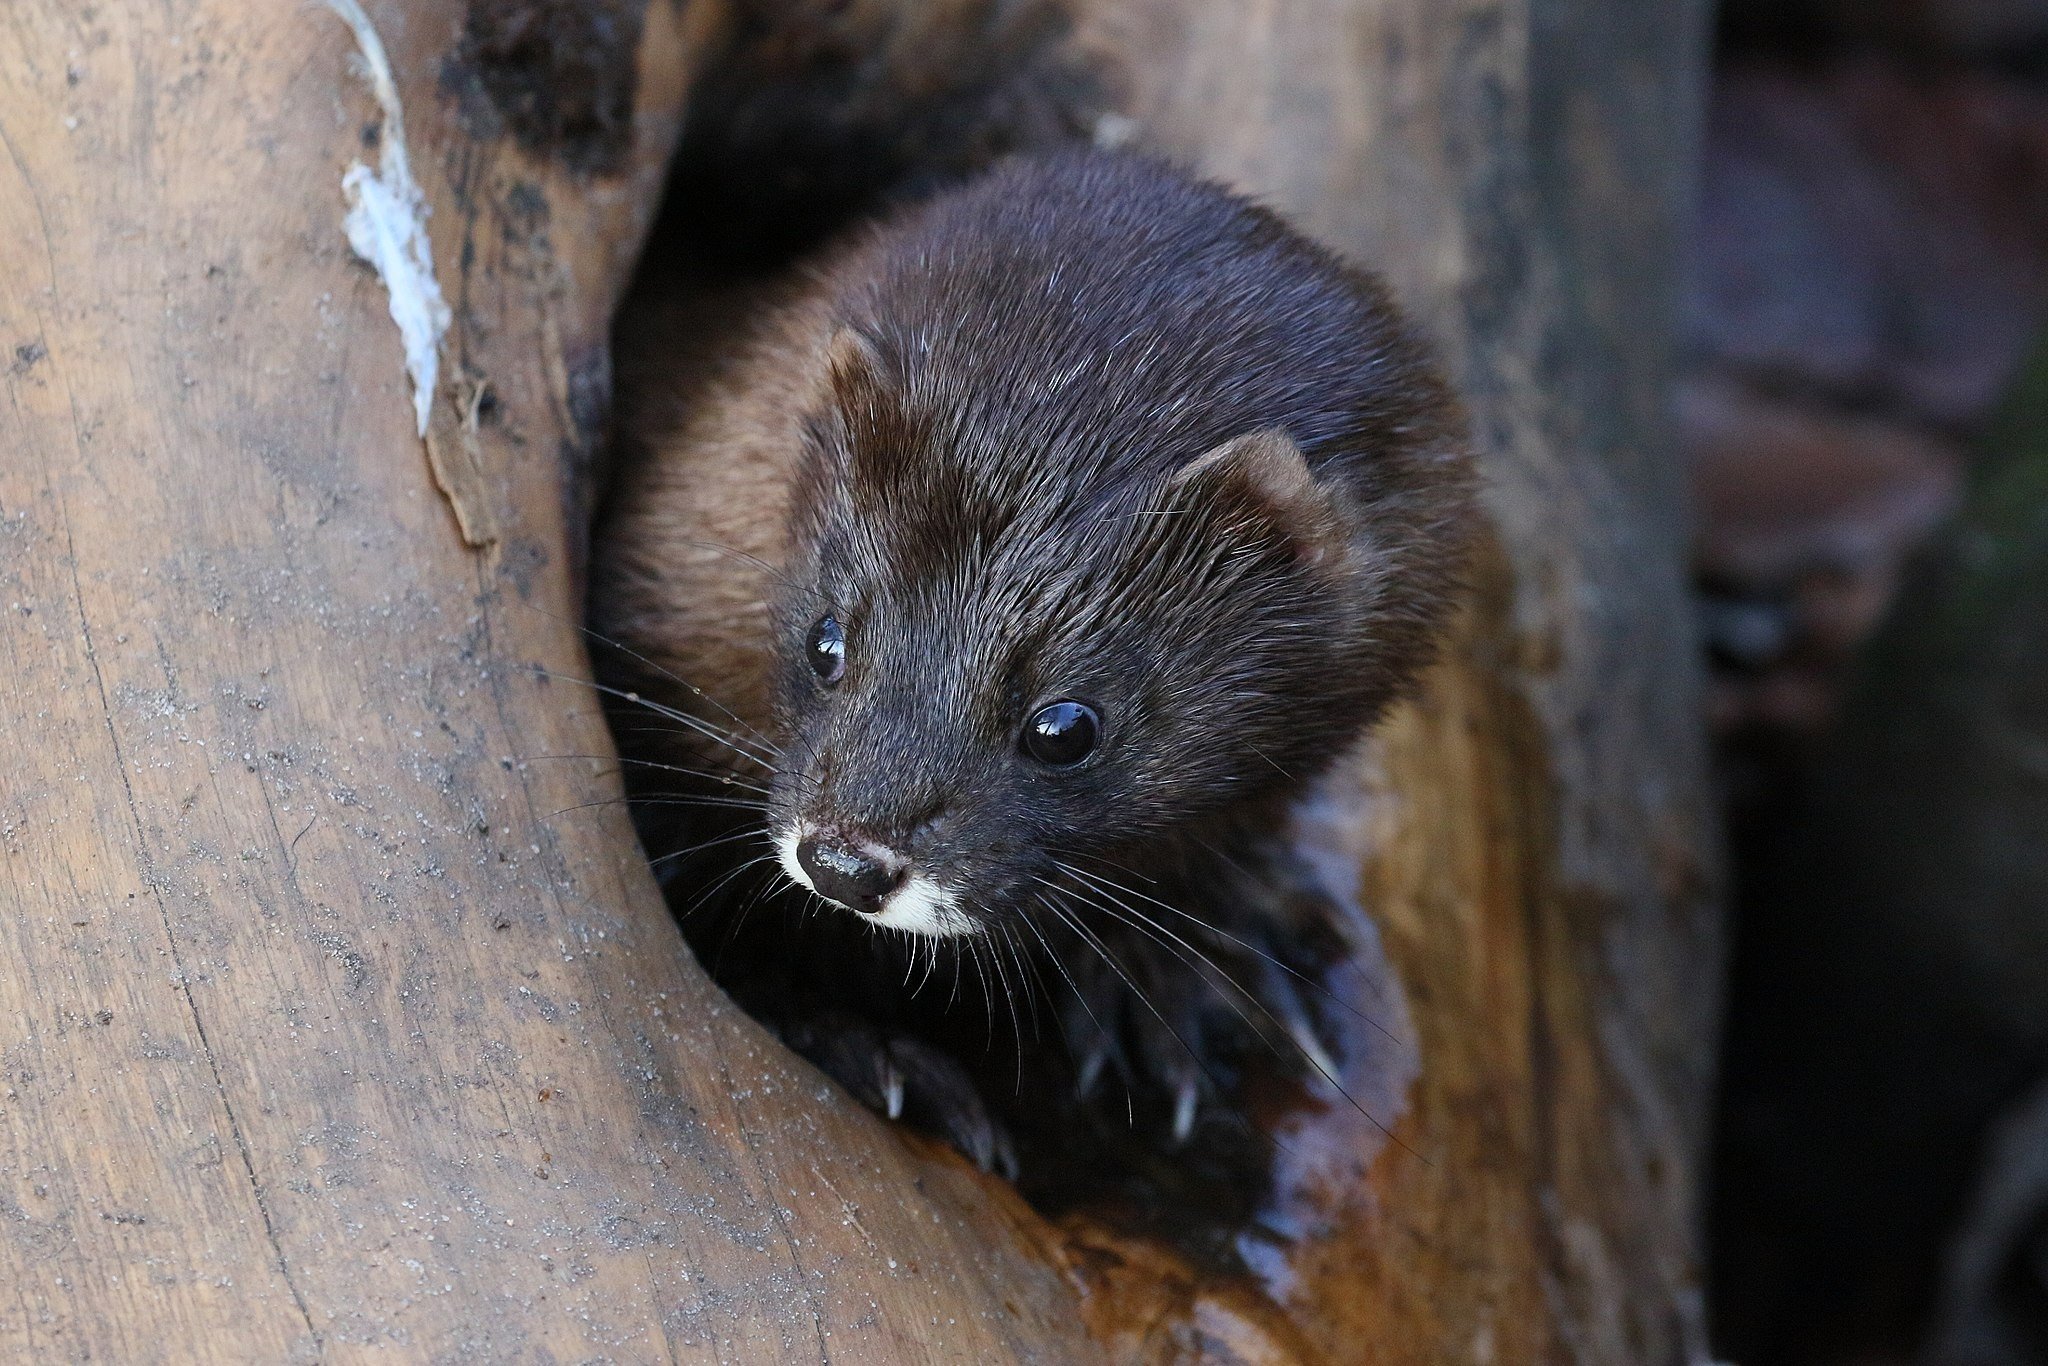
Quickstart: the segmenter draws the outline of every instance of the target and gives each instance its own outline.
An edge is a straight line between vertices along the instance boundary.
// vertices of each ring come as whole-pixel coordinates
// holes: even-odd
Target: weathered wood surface
[[[686,956],[616,807],[562,810],[617,793],[601,759],[610,744],[579,676],[573,488],[602,404],[602,337],[712,4],[587,7],[640,44],[630,137],[618,138],[602,59],[502,27],[469,30],[452,0],[370,6],[396,66],[443,285],[457,309],[433,435],[473,550],[428,473],[382,285],[348,254],[339,179],[382,126],[341,22],[316,5],[13,2],[0,29],[0,1001],[0,1355],[131,1360],[189,1356],[961,1360],[1238,1356],[1253,1360],[1669,1362],[1699,1351],[1690,1217],[1716,963],[1707,814],[1680,586],[1678,483],[1661,430],[1671,259],[1702,39],[1693,7],[1526,0],[1088,0],[1074,41],[1119,66],[1135,134],[1254,189],[1390,274],[1443,342],[1474,403],[1497,532],[1458,648],[1319,816],[1318,844],[1355,865],[1384,950],[1378,1005],[1412,1047],[1362,1052],[1354,1079],[1400,1142],[1337,1110],[1294,1125],[1277,1217],[1302,1235],[1255,1283],[1206,1284],[1173,1256],[1077,1220],[1051,1230],[953,1159],[904,1144],[733,1015]],[[555,61],[583,104],[550,104],[524,76]]]
[[[667,3],[646,7],[635,144],[617,167],[582,175],[539,123],[498,136],[443,70],[464,21],[454,3],[370,6],[399,78],[414,166],[430,197],[437,273],[457,312],[439,417],[483,474],[468,487],[496,544],[466,549],[425,461],[383,284],[353,259],[342,234],[342,174],[386,132],[342,21],[320,4],[9,2],[0,28],[0,858],[0,1359],[664,1360],[1080,1360],[1068,1289],[957,1162],[922,1160],[725,1005],[687,955],[616,806],[552,814],[613,789],[593,778],[609,740],[590,693],[533,670],[582,675],[563,466],[595,437],[605,329],[677,110],[690,38]]]

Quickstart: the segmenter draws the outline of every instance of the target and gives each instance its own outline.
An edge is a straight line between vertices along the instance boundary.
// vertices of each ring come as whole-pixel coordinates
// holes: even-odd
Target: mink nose
[[[880,853],[840,839],[825,836],[806,839],[797,846],[797,860],[819,894],[853,910],[873,915],[880,911],[882,899],[902,882],[905,870],[890,863]]]

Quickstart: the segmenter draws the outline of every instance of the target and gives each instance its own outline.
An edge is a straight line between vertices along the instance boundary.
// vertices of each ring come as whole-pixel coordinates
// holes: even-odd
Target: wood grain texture
[[[352,258],[341,231],[343,171],[385,134],[341,21],[321,5],[17,1],[0,18],[0,868],[0,1353],[9,1360],[1086,1360],[1067,1289],[1012,1214],[946,1155],[923,1157],[737,1016],[689,958],[615,805],[609,751],[576,636],[569,474],[598,437],[607,318],[652,202],[692,51],[715,7],[617,6],[641,37],[631,165],[588,175],[467,103],[447,66],[466,19],[453,3],[369,5],[400,80],[414,169],[427,190],[438,275],[456,313],[437,405],[482,471],[497,540],[486,554],[467,550],[428,471],[382,283]]]

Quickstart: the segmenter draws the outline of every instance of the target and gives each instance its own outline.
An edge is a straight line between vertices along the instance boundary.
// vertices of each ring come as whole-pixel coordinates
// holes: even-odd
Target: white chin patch
[[[928,937],[949,937],[975,933],[978,927],[973,918],[959,908],[957,896],[922,874],[913,874],[885,900],[880,911],[872,915],[838,908],[870,925]],[[795,883],[815,895],[819,895],[797,857],[798,835],[793,829],[777,833],[774,842],[778,864]]]
[[[799,886],[816,895],[816,889],[797,857],[799,838],[794,828],[776,833],[773,841],[778,862],[785,874]]]
[[[921,874],[913,874],[885,900],[880,913],[865,918],[876,925],[927,937],[947,937],[973,933],[978,928],[974,920],[959,908],[956,896]]]

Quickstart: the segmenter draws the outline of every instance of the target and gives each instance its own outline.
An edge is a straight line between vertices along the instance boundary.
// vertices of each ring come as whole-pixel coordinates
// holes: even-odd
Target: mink
[[[733,996],[872,1107],[937,1131],[982,1163],[1007,1171],[1091,1142],[1138,1166],[1186,1150],[1209,1125],[1241,1121],[1243,1086],[1274,1045],[1324,1071],[1314,978],[1339,935],[1326,904],[1275,890],[1285,809],[1414,684],[1457,601],[1475,482],[1458,405],[1439,365],[1376,280],[1241,196],[1144,155],[1079,148],[1018,157],[855,227],[766,280],[668,301],[621,333],[619,466],[595,543],[593,631],[616,646],[605,666],[651,854],[680,874],[667,884],[692,945]]]

